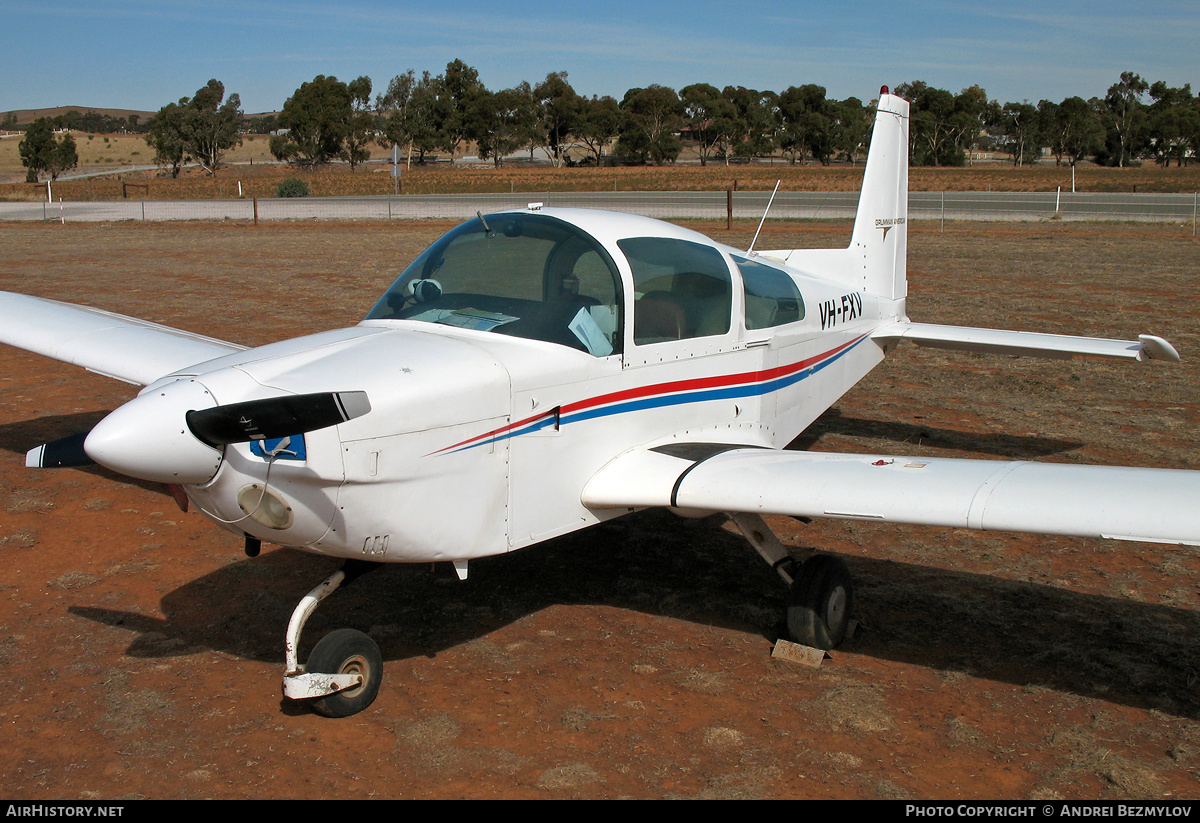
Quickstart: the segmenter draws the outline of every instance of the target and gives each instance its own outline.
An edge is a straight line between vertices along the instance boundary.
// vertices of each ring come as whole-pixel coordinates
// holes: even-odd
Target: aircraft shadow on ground
[[[509,555],[473,561],[471,579],[460,583],[446,565],[386,566],[338,592],[315,613],[304,636],[302,660],[314,641],[335,627],[350,626],[376,632],[387,660],[432,656],[553,605],[598,604],[755,633],[772,642],[784,633],[782,617],[787,594],[782,584],[740,537],[720,528],[712,519],[691,522],[663,512],[643,512]],[[1200,704],[1193,687],[1200,670],[1200,616],[1196,612],[903,563],[846,557],[859,589],[856,615],[865,626],[845,648],[852,652],[1022,685],[1037,686],[1200,718]],[[78,616],[135,632],[128,654],[139,657],[166,657],[210,648],[252,659],[280,662],[287,619],[298,600],[340,564],[338,560],[289,551],[269,551],[259,558],[230,565],[170,592],[161,602],[166,619],[82,605],[70,609]],[[981,434],[841,416],[836,409],[828,412],[791,446],[806,447],[824,435],[838,433],[1023,458],[1067,451],[1079,445],[1054,439]],[[46,417],[0,426],[0,449],[22,453],[37,444],[91,428],[106,411]],[[98,466],[81,470],[164,494],[165,487],[116,475]]]
[[[957,430],[888,420],[875,420],[845,416],[835,407],[826,411],[787,447],[792,450],[809,450],[823,437],[829,435],[840,435],[889,441],[888,452],[903,453],[904,445],[955,450],[1015,459],[1033,459],[1067,452],[1083,447],[1083,443],[1052,438]]]
[[[783,634],[784,586],[739,536],[721,528],[719,517],[689,522],[664,511],[647,511],[506,556],[474,561],[469,581],[459,582],[447,565],[385,566],[331,596],[310,620],[301,649],[302,661],[314,642],[333,628],[348,626],[376,634],[386,661],[431,657],[554,605],[600,605],[761,635],[771,643]],[[1036,686],[1192,718],[1200,717],[1193,681],[1200,670],[1200,616],[1196,612],[903,563],[846,557],[859,589],[856,615],[864,625],[844,651],[1024,686]],[[338,564],[333,560],[290,551],[271,551],[256,559],[232,564],[169,593],[161,602],[165,619],[82,605],[71,608],[74,615],[137,633],[126,653],[138,657],[169,657],[208,648],[252,659],[282,662],[283,633],[295,602]]]

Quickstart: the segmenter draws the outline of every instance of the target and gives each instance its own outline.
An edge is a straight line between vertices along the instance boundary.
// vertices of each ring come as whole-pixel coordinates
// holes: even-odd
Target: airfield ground
[[[370,630],[384,650],[386,676],[377,703],[352,719],[328,720],[280,700],[283,631],[294,602],[336,566],[335,561],[272,547],[247,560],[236,538],[177,508],[163,489],[94,470],[27,471],[25,449],[86,428],[133,394],[131,387],[5,347],[0,359],[0,778],[11,799],[90,798],[1198,798],[1200,789],[1200,549],[1063,538],[773,519],[785,544],[840,553],[858,580],[858,634],[815,671],[772,659],[786,593],[771,571],[728,525],[649,511],[515,554],[476,562],[466,584],[445,567],[392,567],[368,576],[323,605],[310,624],[306,646],[334,626]],[[1046,225],[914,225],[910,243],[910,313],[915,320],[1124,337],[1147,331],[1172,339],[1186,360],[1178,365],[1019,360],[902,348],[794,444],[804,448],[1200,468],[1200,248],[1188,226]],[[0,288],[85,303],[249,344],[355,323],[396,273],[446,225],[228,224],[22,225],[0,225]],[[844,245],[847,225],[771,225],[759,247]],[[744,248],[754,228],[699,227]]]

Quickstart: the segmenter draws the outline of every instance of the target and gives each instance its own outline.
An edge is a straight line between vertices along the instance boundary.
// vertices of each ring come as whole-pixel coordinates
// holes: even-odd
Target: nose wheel
[[[365,633],[352,629],[338,629],[325,636],[315,645],[305,665],[299,665],[297,652],[300,635],[306,622],[318,605],[341,585],[378,565],[348,562],[343,568],[331,575],[302,599],[292,614],[286,637],[286,667],[283,682],[283,693],[288,699],[309,701],[314,711],[328,717],[346,717],[366,709],[378,695],[383,673],[382,655],[375,641]]]
[[[345,628],[333,631],[318,642],[311,653],[305,666],[306,672],[316,675],[325,674],[358,677],[358,685],[312,700],[312,709],[325,717],[348,717],[368,707],[378,694],[382,677],[382,658],[379,648],[372,638],[357,630]]]

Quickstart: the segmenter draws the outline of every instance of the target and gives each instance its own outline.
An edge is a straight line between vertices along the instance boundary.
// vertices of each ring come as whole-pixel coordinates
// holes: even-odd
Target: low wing
[[[872,339],[885,346],[905,339],[921,346],[975,352],[1009,354],[1065,359],[1080,357],[1111,359],[1132,359],[1142,361],[1150,359],[1178,362],[1180,358],[1173,346],[1163,338],[1140,334],[1137,341],[1132,341],[993,329],[905,322],[889,325],[872,334]]]
[[[245,349],[245,347],[161,325],[92,308],[0,291],[0,342],[86,368],[96,373],[138,385],[147,385],[160,377],[196,364]]]
[[[816,453],[706,444],[675,444],[629,452],[608,464],[586,485],[583,504],[595,508],[672,506],[683,509],[819,517],[1200,545],[1200,519],[1194,506],[1200,497],[1200,472],[1192,471],[961,459]]]

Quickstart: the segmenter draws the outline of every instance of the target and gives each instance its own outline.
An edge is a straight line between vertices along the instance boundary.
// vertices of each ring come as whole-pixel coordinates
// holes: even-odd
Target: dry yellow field
[[[461,153],[455,163],[439,162],[404,170],[402,186],[407,194],[548,191],[770,190],[779,180],[784,191],[855,191],[861,183],[862,164],[792,165],[780,160],[734,165],[684,163],[663,167],[554,168],[511,161],[500,169],[488,163],[464,162]],[[389,150],[374,145],[373,162],[352,172],[343,164],[333,164],[309,171],[275,164],[265,135],[245,135],[242,145],[227,153],[226,166],[214,177],[192,168],[175,180],[154,169],[131,171],[131,167],[154,166],[154,154],[141,135],[73,133],[81,160],[75,174],[101,175],[93,180],[62,180],[55,186],[55,194],[69,200],[109,199],[121,196],[119,179],[150,184],[151,199],[234,197],[240,179],[245,196],[271,197],[281,180],[297,175],[307,181],[314,196],[388,195],[394,186],[385,162]],[[989,162],[963,168],[913,168],[909,176],[912,191],[1051,191],[1072,186],[1071,169],[1047,161],[1019,169],[1002,162]],[[1200,189],[1200,164],[1165,168],[1148,163],[1136,168],[1116,169],[1084,164],[1076,168],[1075,185],[1080,192],[1192,192]],[[45,195],[26,182],[18,151],[19,135],[0,136],[0,200],[32,199]]]

